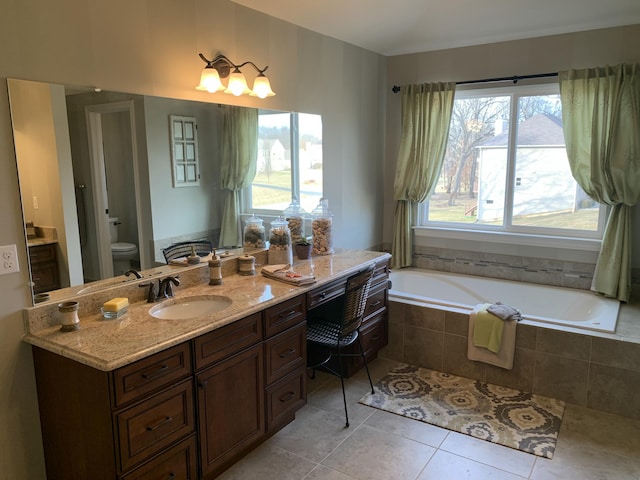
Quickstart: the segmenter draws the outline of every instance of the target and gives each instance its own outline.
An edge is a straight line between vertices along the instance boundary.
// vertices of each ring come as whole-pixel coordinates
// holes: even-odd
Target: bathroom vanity
[[[343,251],[330,256],[314,257],[297,268],[311,268],[318,282],[300,287],[259,276],[225,275],[221,286],[209,286],[206,266],[184,268],[179,277],[187,282],[175,290],[176,298],[216,294],[231,298],[231,306],[218,313],[188,320],[166,320],[150,317],[150,305],[142,299],[132,302],[126,315],[118,320],[104,320],[95,310],[107,297],[122,291],[117,289],[77,298],[80,303],[80,331],[64,333],[51,321],[55,305],[36,306],[26,312],[29,329],[24,341],[32,343],[48,479],[140,479],[144,478],[211,479],[292,420],[296,412],[306,401],[306,318],[335,311],[348,276],[375,262],[374,278],[361,331],[367,358],[372,360],[387,342],[387,301],[389,254],[361,251]],[[145,289],[129,284],[129,293],[139,293]],[[349,363],[349,374],[362,365]]]

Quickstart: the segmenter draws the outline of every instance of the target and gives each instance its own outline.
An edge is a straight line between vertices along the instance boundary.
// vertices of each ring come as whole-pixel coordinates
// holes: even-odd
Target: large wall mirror
[[[220,136],[224,105],[79,88],[31,81],[8,79],[8,86],[20,187],[34,294],[79,286],[108,284],[106,280],[121,276],[129,266],[144,273],[164,264],[162,249],[176,242],[205,238],[218,245],[222,211],[219,173],[220,163]],[[176,189],[176,157],[179,162],[191,184]],[[192,157],[197,161],[196,169],[187,164]],[[180,135],[187,135],[186,141],[175,141]],[[176,118],[180,119],[181,126],[173,124]]]

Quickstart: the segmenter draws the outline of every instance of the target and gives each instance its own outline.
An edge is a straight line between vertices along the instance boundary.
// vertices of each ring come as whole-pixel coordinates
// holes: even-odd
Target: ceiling
[[[632,0],[267,0],[231,0],[236,3],[308,29],[387,56],[436,50],[588,30],[640,23],[640,0]]]

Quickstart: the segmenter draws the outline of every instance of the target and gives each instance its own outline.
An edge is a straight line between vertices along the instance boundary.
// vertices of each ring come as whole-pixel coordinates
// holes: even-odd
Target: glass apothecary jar
[[[266,248],[266,239],[265,228],[263,224],[263,220],[254,215],[245,220],[245,225],[243,239],[243,246],[246,248]]]
[[[289,229],[287,220],[283,217],[279,217],[272,222],[269,234],[269,244],[268,261],[270,265],[283,264],[293,265],[293,256],[291,240],[291,234]]]
[[[326,255],[334,253],[332,237],[332,219],[333,215],[329,209],[328,204],[328,199],[321,198],[319,204],[312,212],[312,234],[313,254]]]
[[[305,218],[308,214],[300,205],[297,197],[293,197],[290,205],[283,211],[283,215],[287,222],[291,235],[292,245],[296,244],[305,238]]]

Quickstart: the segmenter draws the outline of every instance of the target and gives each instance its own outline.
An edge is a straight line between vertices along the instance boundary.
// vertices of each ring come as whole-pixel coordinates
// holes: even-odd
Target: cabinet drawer
[[[270,384],[297,368],[305,366],[306,360],[306,322],[302,324],[276,336],[270,339],[265,342],[266,374],[266,383]]]
[[[125,471],[135,464],[146,459],[180,439],[193,432],[195,424],[194,420],[193,381],[189,379],[177,385],[155,395],[115,415],[118,432],[121,470]]]
[[[32,264],[35,264],[45,262],[57,262],[56,249],[56,244],[46,244],[44,245],[38,245],[29,247],[29,259]]]
[[[309,310],[319,306],[345,293],[346,283],[346,278],[334,282],[327,285],[313,290],[307,293],[307,305]]]
[[[267,388],[266,393],[267,423],[267,430],[270,431],[293,418],[294,413],[306,403],[306,373],[304,367],[294,372]]]
[[[36,294],[58,289],[60,288],[58,266],[56,262],[50,262],[44,263],[33,264],[31,267],[31,273],[34,284],[33,290]]]
[[[197,480],[196,439],[194,434],[192,436],[183,441],[131,472],[122,476],[120,480],[147,480],[151,479],[164,480]]]
[[[384,261],[375,265],[373,274],[372,279],[372,287],[382,283],[386,284],[388,280],[389,274],[389,261]]]
[[[263,339],[262,328],[262,313],[258,312],[250,316],[227,325],[195,339],[194,343],[195,349],[194,353],[196,369],[200,369],[259,342]]]
[[[367,325],[361,329],[361,340],[363,349],[366,356],[373,350],[377,351],[387,344],[387,335],[386,322],[383,315],[373,318]]]
[[[142,395],[153,391],[190,374],[191,368],[190,344],[187,342],[121,368],[114,372],[114,384],[115,404],[117,408]]]
[[[265,337],[270,337],[304,321],[306,315],[305,300],[305,296],[302,295],[279,304],[273,307],[268,308],[265,312]]]
[[[387,299],[387,294],[386,285],[377,285],[374,289],[370,290],[369,295],[366,302],[365,310],[363,315],[365,319],[378,312],[382,310],[386,307]]]

